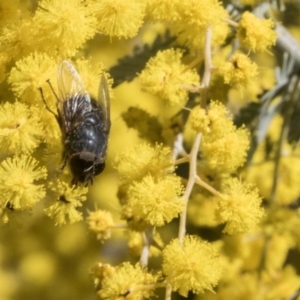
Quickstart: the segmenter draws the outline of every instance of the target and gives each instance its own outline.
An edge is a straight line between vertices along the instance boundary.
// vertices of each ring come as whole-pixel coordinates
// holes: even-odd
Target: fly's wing
[[[92,108],[90,96],[85,89],[83,82],[79,74],[73,65],[67,60],[63,60],[60,64],[58,68],[57,75],[57,79],[59,94],[58,109],[62,124],[65,128],[66,133],[71,129],[73,125],[81,121],[87,112],[90,112]]]
[[[103,118],[102,123],[103,121],[103,126],[104,130],[108,133],[110,129],[110,100],[108,84],[106,79],[104,75],[102,75],[100,80],[98,92],[98,102],[101,108],[101,110]]]

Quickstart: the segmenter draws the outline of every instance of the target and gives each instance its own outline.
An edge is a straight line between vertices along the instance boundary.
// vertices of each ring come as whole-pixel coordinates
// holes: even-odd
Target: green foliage
[[[111,67],[108,71],[114,80],[113,87],[116,87],[125,81],[130,82],[143,70],[146,64],[151,57],[155,56],[158,51],[163,50],[170,48],[176,39],[176,37],[171,35],[169,31],[166,31],[164,35],[159,34],[155,39],[151,45],[146,44],[142,46],[134,46],[132,55],[127,55],[123,57],[118,59],[117,65]]]
[[[126,112],[122,113],[122,117],[126,124],[128,128],[132,128],[138,131],[139,137],[146,140],[152,144],[159,143],[163,142],[162,132],[163,128],[156,116],[152,116],[144,110],[137,107],[129,107]]]

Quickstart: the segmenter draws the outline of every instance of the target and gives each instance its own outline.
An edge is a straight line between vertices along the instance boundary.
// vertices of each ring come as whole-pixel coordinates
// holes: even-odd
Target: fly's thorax
[[[107,146],[107,133],[103,132],[98,114],[94,112],[90,112],[83,121],[79,123],[68,133],[66,141],[68,141],[66,146],[68,151],[71,155],[78,153],[84,153],[82,152],[92,153],[96,156],[101,156],[105,155],[106,150]]]

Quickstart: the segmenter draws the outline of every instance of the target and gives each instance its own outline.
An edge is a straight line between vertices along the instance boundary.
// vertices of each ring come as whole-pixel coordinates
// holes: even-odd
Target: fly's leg
[[[39,90],[41,94],[41,97],[44,103],[47,110],[54,115],[57,120],[58,118],[58,117],[56,113],[51,110],[46,101],[44,96],[42,88],[40,86]]]
[[[52,91],[58,103],[59,101],[59,99],[51,83],[49,79],[46,81],[50,87],[51,91]]]
[[[62,172],[65,167],[67,163],[68,159],[68,158],[65,151],[64,150],[63,157],[63,164],[60,168],[60,172],[61,170]]]

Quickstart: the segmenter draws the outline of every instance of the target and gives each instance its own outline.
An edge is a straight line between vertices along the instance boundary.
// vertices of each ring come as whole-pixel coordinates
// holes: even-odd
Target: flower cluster
[[[47,80],[51,79],[51,82],[56,83],[55,77],[57,66],[55,59],[51,57],[45,53],[34,52],[23,58],[17,61],[15,65],[11,70],[8,78],[8,82],[12,88],[11,88],[15,95],[17,97],[26,103],[38,105],[39,107],[44,106],[40,95],[39,88],[43,89],[45,97],[51,108],[55,108],[55,100],[53,96],[50,92],[49,88],[47,84]],[[50,102],[48,101],[53,100]]]
[[[267,51],[270,47],[275,45],[276,40],[277,36],[274,30],[275,25],[273,21],[269,19],[258,19],[251,13],[247,11],[243,13],[243,14],[241,19],[239,23],[238,32],[238,37],[242,45],[247,46],[252,52],[261,51]]]
[[[143,21],[145,14],[145,2],[141,0],[134,0],[129,2],[125,2],[121,0],[105,0],[95,3],[96,16],[98,20],[98,28],[101,33],[107,35],[111,37],[115,37],[122,38],[120,37],[130,38],[134,37],[143,23]]]
[[[39,111],[36,107],[32,106],[30,107],[26,105],[19,102],[11,103],[7,102],[0,106],[0,134],[1,156],[11,154],[31,153],[37,148],[44,138],[44,134],[40,117]]]
[[[251,61],[249,57],[241,53],[235,53],[228,62],[226,62],[220,67],[219,72],[223,77],[225,83],[239,87],[247,87],[250,83],[253,80],[257,77],[258,73],[258,68],[255,63]]]
[[[262,200],[259,196],[257,188],[250,184],[241,183],[238,179],[229,179],[226,185],[223,189],[224,195],[220,195],[220,199],[218,202],[217,214],[218,218],[221,222],[226,222],[226,225],[223,231],[229,234],[235,234],[247,232],[255,230],[263,215],[264,215],[264,211],[260,204]]]
[[[78,207],[82,206],[82,202],[86,200],[86,194],[88,189],[83,187],[77,188],[74,186],[70,187],[65,181],[58,180],[55,182],[50,182],[49,186],[52,193],[51,201],[52,203],[49,207],[45,209],[45,212],[49,217],[54,219],[56,225],[62,225],[68,223],[72,223],[77,222],[82,219],[82,212],[78,211]]]
[[[89,215],[86,220],[91,231],[96,233],[97,235],[97,239],[101,240],[105,240],[110,238],[111,234],[111,230],[109,230],[113,227],[114,223],[111,212],[100,210],[96,210],[98,211],[90,212]]]
[[[1,195],[0,212],[1,214],[7,208],[14,210],[24,210],[33,207],[38,202],[45,197],[45,185],[38,182],[47,177],[47,171],[45,167],[40,167],[39,162],[29,155],[22,155],[20,156],[10,157],[1,162],[0,167],[0,189]]]
[[[178,41],[187,46],[192,50],[197,50],[203,48],[205,32],[208,27],[211,27],[214,33],[212,41],[214,45],[219,45],[223,43],[229,32],[229,28],[227,24],[224,20],[228,15],[226,11],[218,0],[201,0],[181,1],[177,0],[173,1],[167,1],[162,4],[161,1],[155,0],[151,0],[149,3],[149,10],[150,18],[156,20],[168,21],[172,32],[178,36]]]
[[[134,148],[120,154],[116,159],[116,166],[119,173],[122,184],[128,184],[138,180],[149,174],[153,176],[158,177],[173,173],[175,168],[171,158],[171,152],[169,148],[158,144],[153,147],[146,143],[140,143]]]
[[[194,236],[186,236],[182,244],[180,244],[179,240],[175,239],[168,245],[166,247],[163,252],[163,272],[168,280],[175,290],[178,290],[181,295],[187,296],[189,290],[195,293],[203,293],[205,289],[211,290],[216,285],[222,274],[222,266],[221,261],[215,248],[210,244]]]
[[[232,117],[228,116],[228,112],[224,105],[216,101],[212,101],[207,112],[202,109],[196,109],[192,114],[192,128],[195,130],[203,133],[203,141],[202,145],[203,157],[210,169],[219,173],[232,173],[245,162],[246,155],[249,145],[249,132],[243,127],[237,129],[233,123]]]
[[[181,196],[184,190],[179,177],[174,174],[174,166],[171,160],[170,149],[161,145],[157,145],[153,147],[145,143],[138,146],[133,149],[122,154],[117,158],[116,165],[121,177],[121,181],[123,185],[123,192],[125,192],[123,207],[123,213],[127,219],[132,219],[137,222],[141,221],[154,226],[161,226],[169,222],[179,214],[183,208],[183,204]]]
[[[188,70],[185,65],[181,63],[183,52],[180,50],[169,49],[164,51],[159,51],[156,56],[150,59],[142,73],[140,74],[140,78],[142,89],[164,100],[166,103],[173,104],[183,103],[187,100],[188,92],[184,85],[199,85],[199,77],[195,70]]]
[[[122,263],[122,264],[115,268],[109,265],[103,264],[99,264],[95,266],[92,272],[92,276],[97,289],[98,289],[97,294],[100,299],[110,299],[123,298],[127,297],[134,300],[140,300],[150,298],[154,293],[155,285],[160,275],[154,275],[141,268],[138,264],[134,266],[127,262]]]
[[[161,226],[169,222],[183,210],[183,202],[180,197],[183,192],[183,188],[181,184],[181,179],[174,175],[165,176],[157,179],[147,175],[140,182],[135,182],[128,188],[128,200],[127,209],[130,209],[132,214],[137,221],[142,220],[151,225],[157,226]]]
[[[209,118],[205,109],[198,107],[192,111],[191,120],[191,125],[192,129],[196,131],[196,132],[200,132],[204,134],[208,134],[210,131],[210,122]]]
[[[39,2],[39,6],[36,12],[33,20],[36,27],[36,31],[35,33],[36,37],[42,45],[42,50],[46,52],[53,52],[53,44],[56,44],[56,49],[62,57],[67,56],[74,55],[77,49],[84,44],[87,40],[92,38],[97,33],[97,19],[95,13],[94,5],[89,1],[73,0],[62,1],[56,0],[43,0]],[[43,33],[47,31],[47,35]]]

